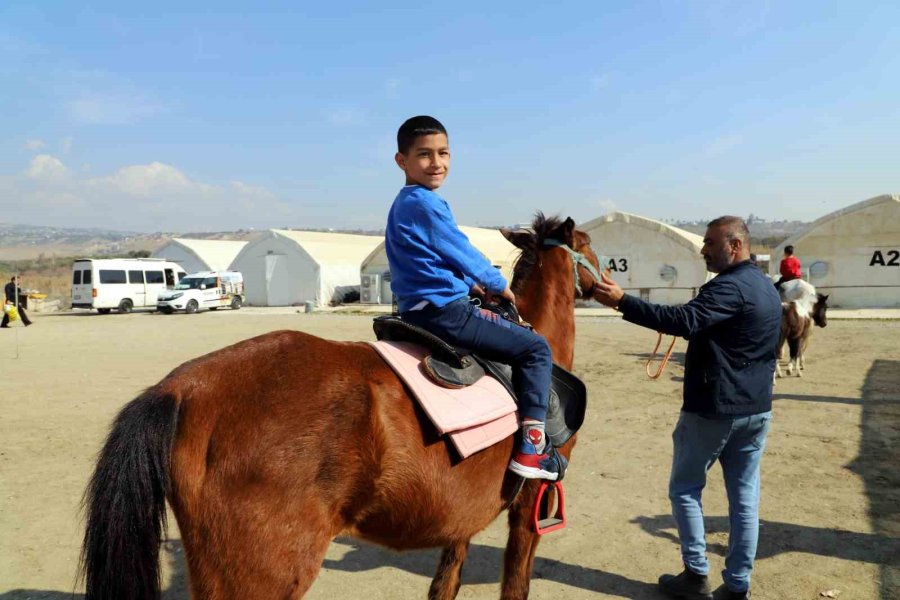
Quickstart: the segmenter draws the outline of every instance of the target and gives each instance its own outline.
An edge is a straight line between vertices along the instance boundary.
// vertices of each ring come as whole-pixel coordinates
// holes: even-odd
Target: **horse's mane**
[[[522,250],[513,267],[512,289],[515,294],[521,294],[521,287],[538,264],[540,251],[549,234],[562,225],[563,220],[556,216],[548,217],[538,210],[535,216],[528,236],[519,236],[517,246]]]

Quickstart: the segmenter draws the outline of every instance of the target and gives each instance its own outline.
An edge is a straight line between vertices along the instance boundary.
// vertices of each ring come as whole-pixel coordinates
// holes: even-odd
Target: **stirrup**
[[[565,500],[564,489],[560,481],[549,481],[543,480],[538,490],[532,512],[532,521],[536,534],[541,535],[564,528],[567,523],[565,512]],[[552,485],[556,498],[556,509],[554,513],[550,514],[551,505],[550,500],[551,496],[546,493]]]

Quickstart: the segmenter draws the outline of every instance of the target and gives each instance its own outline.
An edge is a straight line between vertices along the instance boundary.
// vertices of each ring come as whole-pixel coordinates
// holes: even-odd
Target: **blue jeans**
[[[513,371],[513,383],[517,393],[520,416],[545,422],[551,382],[552,364],[551,352],[546,339],[530,330],[511,323],[488,311],[471,304],[467,298],[461,298],[439,308],[431,304],[422,310],[404,312],[401,317],[409,323],[423,328],[450,343],[473,350],[486,359],[511,364]]]
[[[759,524],[758,513],[760,482],[760,463],[771,419],[771,412],[726,419],[705,418],[694,413],[682,412],[673,434],[674,449],[669,494],[681,544],[683,563],[694,572],[707,575],[709,567],[705,553],[706,547],[701,498],[708,471],[717,460],[721,463],[728,497],[730,527],[728,552],[722,574],[725,583],[730,590],[740,593],[749,589],[751,571],[757,548]]]

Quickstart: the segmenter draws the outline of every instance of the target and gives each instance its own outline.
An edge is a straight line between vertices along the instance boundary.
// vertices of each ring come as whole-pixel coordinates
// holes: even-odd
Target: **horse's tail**
[[[177,423],[178,401],[174,396],[151,388],[124,407],[117,417],[101,452],[84,497],[87,520],[80,565],[86,588],[86,600],[158,600],[160,596],[159,567],[159,549],[166,524],[165,502],[169,487],[169,461]]]

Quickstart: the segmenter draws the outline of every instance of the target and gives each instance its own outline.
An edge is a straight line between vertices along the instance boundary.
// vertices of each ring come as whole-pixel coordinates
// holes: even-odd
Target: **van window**
[[[209,277],[204,279],[203,283],[208,289],[211,288],[217,287],[217,278],[215,277]]]
[[[82,271],[82,283],[85,284],[91,284],[92,282],[92,271],[90,270],[86,270]]]
[[[162,271],[145,271],[146,279],[146,283],[151,284],[163,284],[165,280],[164,281],[164,276]]]
[[[80,285],[81,283],[81,273],[83,273],[79,270],[77,271],[73,271],[73,282],[72,280],[73,285]]]
[[[139,270],[129,270],[128,275],[129,283],[134,284],[143,284],[144,282],[143,271]]]
[[[125,270],[106,270],[102,269],[99,271],[100,283],[103,284],[126,284],[126,274]]]

